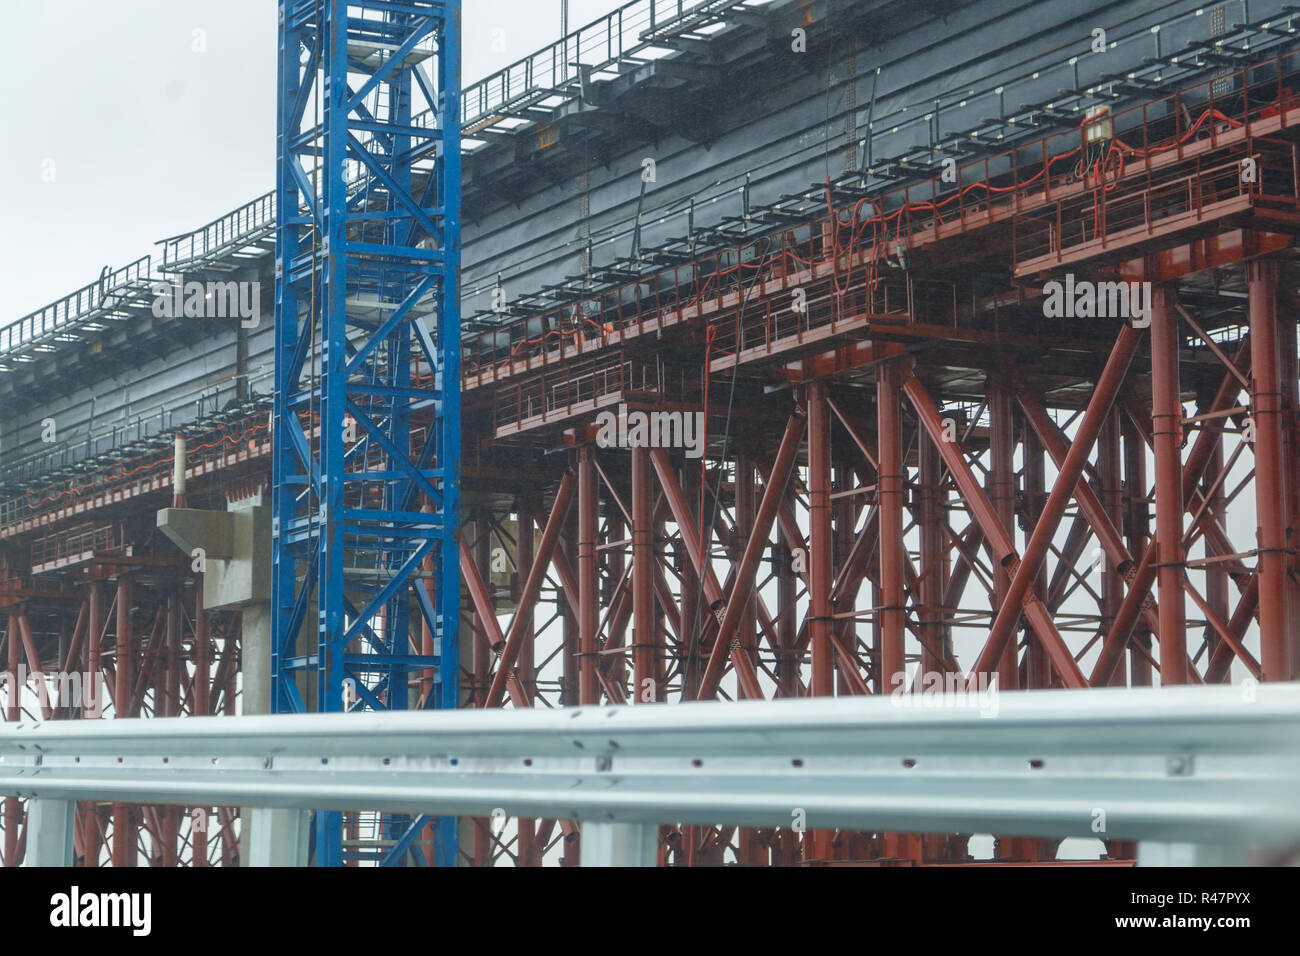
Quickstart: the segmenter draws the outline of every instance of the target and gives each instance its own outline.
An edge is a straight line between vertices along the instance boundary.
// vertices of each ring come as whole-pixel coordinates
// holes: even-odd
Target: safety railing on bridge
[[[750,0],[708,0],[692,3],[687,0],[633,0],[531,55],[464,89],[462,98],[464,132],[468,137],[523,109],[559,95],[570,95],[578,88],[583,70],[598,72],[629,57],[646,51],[675,29],[690,28],[699,29],[734,8],[759,5]]]
[[[117,270],[105,273],[96,281],[0,329],[0,369],[13,367],[13,362],[33,360],[28,356],[19,354],[39,343],[71,337],[74,329],[82,329],[93,323],[97,329],[107,322],[130,317],[128,309],[144,307],[152,302],[151,287],[154,279],[148,255]]]
[[[92,501],[120,500],[133,494],[170,486],[174,457],[169,440],[150,443],[153,450],[122,454],[118,460],[64,481],[52,481],[38,489],[0,501],[0,539],[34,530],[48,519],[61,514],[71,515]],[[200,425],[194,432],[187,454],[188,468],[195,477],[226,468],[231,457],[245,452],[254,457],[268,438],[268,416],[264,406],[258,405],[259,410],[228,417],[205,428]]]
[[[948,173],[859,200],[853,206],[649,274],[613,290],[605,290],[466,338],[463,366],[467,385],[473,387],[571,358],[640,333],[738,306],[751,285],[780,281],[784,291],[794,273],[830,269],[835,296],[860,295],[859,309],[870,309],[880,281],[888,281],[891,268],[905,270],[915,250],[964,231],[997,227],[1014,243],[1016,223],[1031,215],[1050,217],[1057,203],[1076,203],[1062,218],[1056,237],[1092,227],[1079,219],[1123,180],[1124,195],[1147,195],[1158,172],[1191,161],[1196,183],[1176,178],[1161,207],[1144,210],[1130,225],[1142,226],[1160,209],[1177,209],[1177,190],[1191,197],[1182,202],[1203,205],[1207,191],[1227,189],[1222,164],[1236,139],[1263,164],[1257,183],[1237,183],[1295,206],[1298,190],[1293,146],[1250,134],[1250,124],[1286,125],[1295,121],[1287,112],[1300,104],[1289,85],[1300,85],[1293,54],[1289,53],[1124,111],[1080,117],[1077,127],[951,168]],[[1125,224],[1133,212],[1121,203],[1110,219]],[[832,322],[840,313],[830,308],[821,314]],[[1202,151],[1207,158],[1197,167],[1195,157]],[[1237,92],[1215,97],[1221,88]]]
[[[469,137],[506,119],[508,115],[551,100],[557,103],[576,94],[582,69],[597,72],[637,54],[644,54],[675,29],[700,29],[734,8],[756,5],[754,0],[708,0],[691,4],[682,0],[633,0],[536,52],[462,89],[462,131]],[[274,234],[276,219],[273,192],[269,192],[193,232],[162,240],[162,272],[196,267],[258,243]],[[437,118],[426,109],[410,119],[410,126],[432,128]],[[350,164],[350,179],[359,183],[366,179],[366,170],[357,163]],[[369,143],[374,135],[366,133],[361,142]],[[417,152],[429,148],[423,143],[415,145]]]
[[[192,266],[196,261],[213,259],[242,248],[274,234],[276,224],[275,207],[275,193],[272,191],[207,224],[192,232],[160,241],[162,248],[161,271],[168,272],[181,266]]]
[[[1040,211],[1016,218],[1014,232],[1015,261],[1019,270],[1036,271],[1080,256],[1113,253],[1212,220],[1240,213],[1259,202],[1279,202],[1295,211],[1298,195],[1295,176],[1296,148],[1292,143],[1257,138],[1159,170],[1150,175],[1116,182],[1112,188],[1102,188],[1057,199]]]
[[[544,373],[508,383],[493,392],[494,435],[501,437],[521,431],[530,426],[561,421],[625,402],[659,405],[685,395],[689,386],[690,394],[698,394],[701,373],[665,363],[657,356],[629,354],[619,350],[588,359],[572,362],[550,374]]]

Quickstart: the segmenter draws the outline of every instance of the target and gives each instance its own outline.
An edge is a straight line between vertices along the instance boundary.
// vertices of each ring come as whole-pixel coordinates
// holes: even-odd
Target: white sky
[[[9,38],[0,77],[7,94],[0,106],[0,126],[7,130],[0,165],[0,327],[96,280],[103,265],[121,266],[153,251],[157,240],[197,228],[274,187],[277,8],[276,0],[61,0],[57,3],[10,3],[2,4]],[[560,36],[560,0],[466,0],[463,15],[463,79],[466,84],[523,57]],[[620,0],[569,0],[571,30],[620,5]],[[195,29],[205,30],[206,53],[194,52]],[[503,30],[504,52],[493,52],[493,30]],[[52,160],[55,182],[42,181]]]

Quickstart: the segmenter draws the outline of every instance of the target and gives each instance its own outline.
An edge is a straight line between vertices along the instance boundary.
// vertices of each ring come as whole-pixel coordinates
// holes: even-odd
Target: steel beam
[[[1153,288],[1150,306],[1152,414],[1153,421],[1157,554],[1156,569],[1160,611],[1157,633],[1160,655],[1160,678],[1162,684],[1181,684],[1189,681],[1183,589],[1184,557],[1182,543],[1185,508],[1183,494],[1183,469],[1181,456],[1183,411],[1180,398],[1178,317],[1174,307],[1174,289],[1161,284]]]

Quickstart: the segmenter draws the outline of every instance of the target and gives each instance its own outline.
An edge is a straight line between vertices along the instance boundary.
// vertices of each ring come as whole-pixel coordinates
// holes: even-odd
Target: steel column
[[[989,497],[1001,526],[1011,540],[1015,541],[1016,503],[1016,477],[1015,470],[1016,426],[1014,416],[1015,393],[1008,373],[999,373],[988,376],[988,399],[990,461],[987,487]],[[1010,690],[1019,687],[1019,668],[1015,643],[1010,641],[995,669],[999,687]],[[994,616],[1007,600],[1011,581],[1009,569],[994,556],[994,588],[992,609]]]
[[[831,641],[832,538],[830,497],[831,485],[830,417],[827,407],[826,382],[818,381],[807,386],[805,396],[808,413],[808,444],[809,550],[808,560],[809,578],[809,626],[811,657],[811,692],[813,696],[831,696],[834,692]]]
[[[904,560],[903,521],[906,476],[902,457],[900,380],[903,373],[896,359],[878,366],[876,397],[877,409],[878,457],[879,569],[879,648],[876,662],[878,686],[890,693],[905,683],[903,564]]]
[[[1293,677],[1289,633],[1286,570],[1286,490],[1283,460],[1283,414],[1276,301],[1277,263],[1271,260],[1259,260],[1246,263],[1249,297],[1249,315],[1251,335],[1251,420],[1254,426],[1255,494],[1258,529],[1259,623],[1263,672],[1265,680],[1288,680]]]
[[[600,586],[597,556],[598,516],[598,481],[595,470],[593,445],[585,445],[577,450],[578,492],[578,527],[577,532],[578,570],[578,704],[599,704],[600,689],[597,677],[597,632],[599,624]]]
[[[1183,591],[1184,557],[1182,545],[1184,511],[1182,458],[1182,411],[1179,380],[1179,335],[1173,288],[1157,285],[1153,290],[1151,306],[1151,369],[1155,480],[1156,488],[1157,584],[1160,607],[1158,635],[1161,684],[1179,684],[1188,682],[1185,615]]]

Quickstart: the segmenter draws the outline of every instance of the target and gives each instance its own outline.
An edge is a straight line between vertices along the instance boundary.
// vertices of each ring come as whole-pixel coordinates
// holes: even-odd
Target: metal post
[[[945,672],[946,621],[942,607],[945,584],[945,563],[942,501],[946,496],[941,488],[942,460],[932,443],[922,441],[919,450],[917,497],[917,519],[920,525],[920,629],[923,636],[922,674],[939,674]]]
[[[1182,407],[1180,402],[1178,317],[1173,307],[1173,289],[1167,286],[1155,286],[1152,293],[1151,312],[1151,366],[1158,561],[1157,583],[1160,608],[1159,625],[1160,672],[1162,685],[1187,683],[1188,677],[1183,586],[1183,521],[1184,517],[1183,474],[1180,448],[1182,444]]]
[[[1018,511],[1020,520],[1026,528],[1035,528],[1042,516],[1047,494],[1046,485],[1045,450],[1035,431],[1031,428],[1024,431],[1022,446],[1023,468],[1023,495]],[[1025,681],[1020,681],[1017,674],[1017,686],[1029,689],[1040,689],[1052,686],[1053,666],[1045,647],[1046,633],[1039,625],[1032,624],[1028,628],[1025,655]],[[1042,594],[1044,574],[1041,568],[1032,586]]]
[[[830,590],[832,583],[831,555],[832,547],[830,494],[831,484],[830,424],[825,381],[810,383],[806,390],[808,440],[809,552],[808,558],[809,610],[808,626],[811,651],[811,692],[813,696],[829,696],[834,694],[831,641],[831,619]]]
[[[989,425],[990,464],[987,482],[989,497],[1001,525],[1011,540],[1015,538],[1016,499],[1014,393],[1009,377],[1005,372],[990,375],[987,385]],[[1016,689],[1019,684],[1019,672],[1015,642],[1009,642],[995,669],[1000,689]],[[1006,602],[1011,580],[1007,566],[999,563],[994,566],[993,614]]]
[[[1243,847],[1211,843],[1207,844],[1182,842],[1138,841],[1137,867],[1241,867],[1247,862],[1247,855]]]
[[[1122,527],[1123,495],[1121,476],[1121,438],[1119,413],[1112,410],[1098,438],[1098,492],[1104,511],[1116,528]],[[1088,561],[1087,567],[1091,570],[1095,561],[1100,561],[1101,599],[1099,634],[1107,634],[1123,601],[1124,588],[1122,575],[1114,562],[1099,548],[1100,553]],[[1126,683],[1126,669],[1121,659],[1111,676],[1110,684],[1123,687]]]
[[[8,616],[7,641],[7,672],[10,677],[5,683],[6,701],[6,721],[12,724],[21,719],[21,696],[24,688],[17,682],[20,659],[20,638],[17,612],[11,610]],[[22,811],[19,797],[7,796],[4,801],[4,857],[3,862],[6,867],[18,866],[18,840]]]
[[[1293,676],[1288,637],[1286,563],[1286,518],[1282,428],[1282,399],[1276,307],[1277,263],[1269,259],[1247,262],[1251,340],[1251,418],[1254,428],[1255,494],[1258,534],[1259,617],[1262,667],[1265,680],[1288,680]]]
[[[114,719],[133,717],[130,700],[133,686],[133,660],[136,644],[132,630],[132,576],[126,572],[120,572],[117,579],[116,610]],[[112,859],[114,867],[135,866],[137,862],[137,831],[135,819],[136,809],[126,803],[114,802],[112,809],[113,830]]]
[[[880,531],[879,536],[879,600],[880,639],[877,666],[882,679],[878,682],[886,693],[894,691],[905,679],[904,637],[903,548],[904,468],[901,445],[900,370],[896,362],[887,362],[877,368],[877,407],[879,451],[878,502]]]
[[[534,562],[534,517],[533,496],[531,491],[519,495],[516,500],[515,595],[517,602],[521,585],[531,572]],[[532,613],[525,615],[521,628],[522,640],[516,669],[528,700],[535,700],[537,691],[535,655],[535,625]],[[517,820],[518,848],[518,866],[540,867],[542,847],[537,837],[537,819],[529,817],[522,817]]]
[[[248,865],[255,867],[290,867],[307,866],[308,860],[310,815],[308,811],[297,809],[275,809],[263,807],[253,807],[245,824],[250,828]]]
[[[597,636],[600,600],[597,554],[598,518],[598,489],[594,463],[594,450],[592,445],[585,445],[577,451],[578,479],[578,535],[577,539],[579,600],[578,631],[578,686],[579,704],[595,704],[599,702],[600,691],[597,675]]]
[[[69,867],[75,863],[74,838],[74,828],[76,809],[76,801],[42,798],[29,801],[27,814],[25,858],[22,865],[26,867]]]
[[[1150,516],[1147,501],[1148,490],[1145,445],[1135,423],[1124,415],[1121,419],[1121,430],[1124,453],[1125,479],[1124,486],[1127,505],[1124,525],[1126,541],[1130,554],[1141,554],[1145,552],[1150,530]],[[1144,622],[1138,621],[1133,631],[1128,655],[1132,686],[1151,686],[1153,682],[1153,670],[1149,653],[1152,645],[1150,629]],[[1122,654],[1124,645],[1119,645],[1118,652]],[[1135,588],[1134,582],[1130,581],[1129,588]]]
[[[631,449],[632,520],[631,534],[632,548],[633,636],[633,699],[636,704],[656,702],[661,698],[655,666],[657,635],[654,588],[655,568],[656,561],[651,490],[651,467],[648,448],[640,446]]]
[[[657,826],[652,824],[619,823],[586,821],[582,825],[581,865],[585,867],[654,867],[657,848]]]

